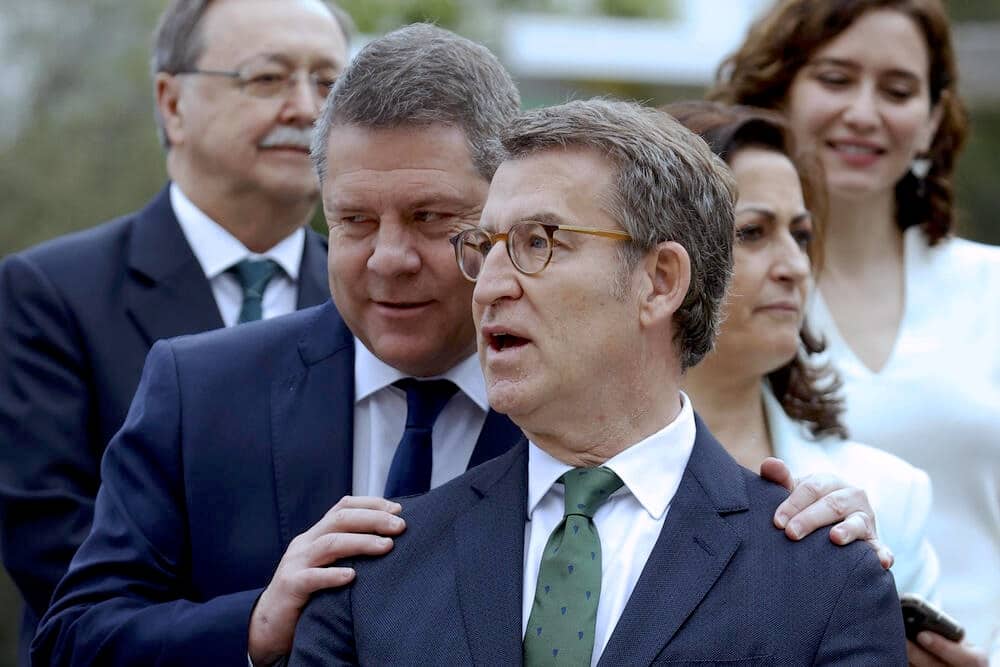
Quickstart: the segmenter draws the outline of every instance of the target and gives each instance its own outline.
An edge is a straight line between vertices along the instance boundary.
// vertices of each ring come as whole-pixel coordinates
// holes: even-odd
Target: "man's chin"
[[[534,402],[530,399],[530,393],[522,382],[510,380],[499,380],[487,378],[487,389],[488,401],[492,409],[506,415],[517,423],[518,417],[526,417],[532,410]]]

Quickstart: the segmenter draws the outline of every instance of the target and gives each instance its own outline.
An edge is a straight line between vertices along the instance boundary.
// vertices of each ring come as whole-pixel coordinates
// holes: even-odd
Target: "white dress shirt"
[[[396,381],[409,376],[379,360],[359,341],[355,338],[355,398],[354,421],[353,488],[354,495],[382,496],[394,454],[404,431],[407,413],[406,392],[392,385]],[[477,357],[473,354],[437,378],[450,379],[459,389],[441,411],[432,429],[433,457],[431,488],[439,486],[465,473],[489,410],[484,381]]]
[[[679,485],[693,447],[696,429],[690,399],[681,393],[682,409],[676,419],[662,429],[610,459],[603,466],[615,472],[624,483],[597,511],[593,518],[600,538],[602,550],[602,580],[596,620],[595,644],[591,664],[596,665],[612,634],[659,536],[672,499]],[[526,629],[534,598],[542,552],[551,534],[564,517],[564,486],[556,482],[571,466],[556,459],[529,441],[528,486],[528,518],[525,530],[524,572],[522,605],[522,638]]]
[[[270,281],[264,291],[262,301],[262,317],[267,319],[296,311],[299,272],[305,245],[306,235],[304,228],[299,228],[263,254],[253,253],[234,236],[210,218],[187,198],[176,183],[171,183],[169,192],[171,205],[186,239],[209,282],[224,324],[228,327],[236,325],[242,305],[243,291],[237,278],[226,270],[244,259],[272,259],[281,268]]]

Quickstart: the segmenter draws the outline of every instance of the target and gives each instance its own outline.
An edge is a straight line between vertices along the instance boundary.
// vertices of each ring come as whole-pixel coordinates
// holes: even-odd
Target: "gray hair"
[[[171,0],[159,19],[153,34],[153,45],[150,63],[150,74],[155,83],[156,74],[163,73],[174,74],[189,71],[195,67],[204,50],[201,28],[201,22],[212,0]],[[330,9],[348,44],[355,28],[351,17],[336,4],[327,0],[322,1]],[[170,145],[158,107],[154,106],[154,112],[159,139],[164,148],[169,149]]]
[[[326,156],[331,129],[338,125],[352,125],[373,129],[441,124],[456,126],[464,132],[475,167],[486,180],[490,180],[504,155],[498,139],[500,131],[518,114],[520,99],[516,86],[507,71],[487,48],[439,27],[428,24],[413,24],[389,33],[367,44],[354,58],[338,79],[326,102],[313,134],[312,157],[321,182],[326,176]]]
[[[592,149],[611,160],[617,171],[612,191],[606,194],[608,211],[634,239],[623,247],[621,266],[626,277],[645,253],[663,241],[675,241],[685,248],[691,260],[691,283],[685,299],[673,318],[676,326],[674,343],[678,346],[682,370],[693,366],[712,349],[721,321],[721,311],[732,272],[736,183],[728,168],[699,137],[662,112],[632,103],[595,99],[528,111],[519,116],[502,135],[502,144],[512,159],[555,148],[578,147]]]

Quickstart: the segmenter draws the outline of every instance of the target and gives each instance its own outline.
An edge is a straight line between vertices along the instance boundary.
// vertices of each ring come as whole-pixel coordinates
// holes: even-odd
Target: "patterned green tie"
[[[595,639],[596,614],[601,590],[601,544],[597,529],[592,519],[595,512],[623,483],[613,471],[603,468],[576,468],[565,473],[560,479],[565,487],[565,517],[552,532],[542,554],[536,590],[523,645],[524,663],[528,667],[553,664],[590,665]]]
[[[262,301],[264,290],[278,269],[277,263],[269,259],[263,259],[257,260],[245,259],[228,269],[235,274],[243,290],[243,299],[240,313],[237,323],[243,323],[262,319]]]

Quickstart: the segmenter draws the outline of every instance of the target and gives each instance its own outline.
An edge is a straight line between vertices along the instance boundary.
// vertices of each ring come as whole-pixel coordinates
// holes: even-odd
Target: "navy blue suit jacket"
[[[317,522],[352,486],[354,339],[331,302],[281,318],[155,344],[150,352],[134,402],[122,429],[109,444],[102,465],[103,484],[97,497],[93,531],[83,543],[59,587],[33,645],[32,659],[42,665],[246,665],[248,623],[252,608],[292,538]],[[522,435],[506,417],[490,412],[469,465],[475,465],[508,450]]]
[[[25,657],[37,618],[45,611],[55,587],[91,526],[94,499],[100,482],[99,466],[106,444],[122,425],[150,346],[159,339],[223,327],[223,323],[209,285],[176,220],[165,188],[141,211],[82,232],[62,237],[6,258],[0,266],[0,525],[4,563],[27,602],[22,638]],[[298,300],[299,308],[328,301],[325,239],[310,231],[302,261]]]
[[[694,449],[653,551],[600,660],[601,665],[696,664],[757,665],[906,665],[905,642],[901,617],[892,577],[880,567],[875,552],[862,542],[836,548],[822,530],[795,544],[771,524],[773,511],[787,493],[737,465],[699,421]],[[357,579],[350,587],[319,593],[307,605],[297,628],[290,666],[349,664],[510,665],[521,664],[522,570],[527,498],[527,448],[524,442],[507,454],[403,506],[407,527],[390,554],[380,559],[356,561]]]

